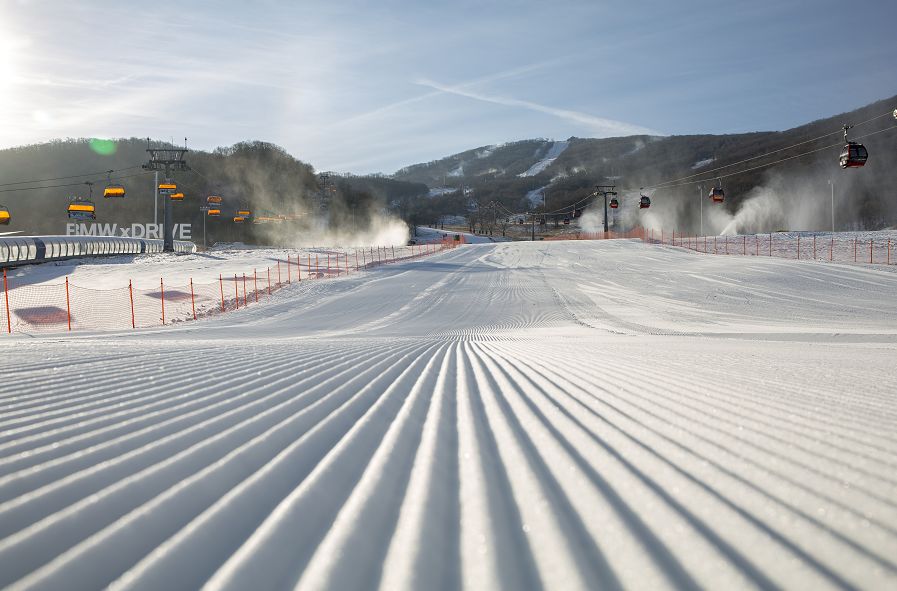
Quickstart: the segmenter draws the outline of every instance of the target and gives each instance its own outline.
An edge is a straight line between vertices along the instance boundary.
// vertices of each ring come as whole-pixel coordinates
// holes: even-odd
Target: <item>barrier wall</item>
[[[7,267],[66,259],[131,254],[162,253],[164,244],[163,240],[119,237],[93,236],[17,236],[15,237],[0,237],[0,267]],[[186,241],[174,241],[174,251],[180,253],[196,253],[196,244]]]
[[[117,289],[94,289],[74,284],[67,277],[59,284],[17,285],[3,268],[2,301],[0,305],[0,331],[10,333],[14,331],[22,333],[147,328],[194,320],[258,304],[286,285],[297,282],[335,278],[382,265],[421,258],[457,246],[456,242],[447,240],[443,242],[399,247],[374,247],[341,251],[329,250],[297,255],[288,254],[286,260],[263,269],[255,269],[219,275],[216,281],[200,283],[190,281],[185,285],[170,285],[162,277],[152,285],[137,285],[131,281]]]

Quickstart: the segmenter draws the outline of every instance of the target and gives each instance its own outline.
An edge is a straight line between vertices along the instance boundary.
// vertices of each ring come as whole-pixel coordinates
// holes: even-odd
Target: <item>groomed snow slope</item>
[[[897,586],[897,275],[864,268],[774,259],[710,256],[628,241],[479,244],[346,279],[291,285],[260,305],[189,325],[134,333],[0,338],[5,370],[0,392],[0,585],[40,589],[125,588],[155,589],[222,588],[446,589],[887,588]]]

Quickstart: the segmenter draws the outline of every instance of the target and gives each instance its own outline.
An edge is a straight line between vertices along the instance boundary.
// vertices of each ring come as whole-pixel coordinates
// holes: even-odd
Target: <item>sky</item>
[[[251,139],[273,142],[319,170],[357,173],[391,173],[404,166],[433,160],[468,149],[522,139],[747,132],[786,129],[897,94],[897,2],[891,0],[841,1],[610,0],[352,1],[189,1],[0,0],[0,148],[72,137],[187,139],[192,148],[209,149]]]

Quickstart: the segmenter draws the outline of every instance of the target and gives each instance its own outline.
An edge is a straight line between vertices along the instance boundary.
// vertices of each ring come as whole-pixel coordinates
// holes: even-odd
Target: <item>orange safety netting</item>
[[[166,285],[164,277],[152,286],[130,284],[116,289],[93,289],[72,284],[67,277],[61,284],[15,285],[4,269],[0,313],[0,330],[7,332],[50,332],[84,330],[108,330],[151,327],[198,319],[202,317],[234,310],[260,302],[285,285],[304,280],[334,278],[380,265],[419,258],[457,246],[459,242],[445,240],[440,242],[398,247],[376,247],[346,251],[324,250],[297,256],[288,255],[287,259],[267,268],[219,276],[217,282],[197,283],[190,280],[187,285]]]

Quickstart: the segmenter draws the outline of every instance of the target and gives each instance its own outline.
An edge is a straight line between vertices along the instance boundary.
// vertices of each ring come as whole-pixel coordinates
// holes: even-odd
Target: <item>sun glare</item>
[[[8,36],[5,31],[0,30],[0,117],[5,118],[9,116],[9,111],[12,107],[14,91],[17,75],[15,60],[16,46],[15,41]]]

